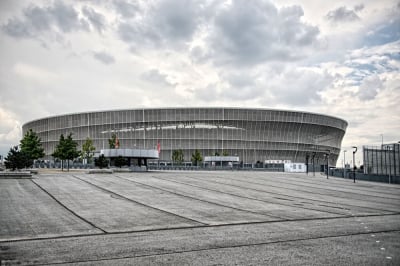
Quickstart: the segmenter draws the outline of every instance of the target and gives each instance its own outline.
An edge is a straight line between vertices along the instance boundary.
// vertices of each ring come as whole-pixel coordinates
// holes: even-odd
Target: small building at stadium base
[[[307,165],[304,163],[294,163],[290,161],[292,160],[265,160],[264,164],[264,168],[278,170],[276,171],[293,172],[299,173],[299,172],[303,173],[307,172]]]
[[[100,155],[105,155],[103,156],[110,159],[110,165],[113,166],[113,162],[115,158],[120,157],[127,158],[128,162],[127,166],[129,167],[140,166],[138,167],[144,166],[148,167],[148,160],[151,159],[159,159],[159,154],[158,150],[156,150],[150,149],[152,150],[144,149],[103,149],[100,151]]]
[[[206,167],[213,167],[217,166],[226,167],[233,167],[233,166],[238,164],[239,162],[239,157],[237,156],[205,156],[204,161]]]

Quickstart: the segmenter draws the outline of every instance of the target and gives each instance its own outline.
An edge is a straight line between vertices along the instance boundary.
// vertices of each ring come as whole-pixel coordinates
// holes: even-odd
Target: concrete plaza
[[[0,179],[0,265],[16,264],[43,265],[66,264],[89,265],[322,265],[400,265],[400,186],[344,179],[314,175],[242,171],[194,171],[94,174],[72,171],[61,173],[41,172],[32,179]]]

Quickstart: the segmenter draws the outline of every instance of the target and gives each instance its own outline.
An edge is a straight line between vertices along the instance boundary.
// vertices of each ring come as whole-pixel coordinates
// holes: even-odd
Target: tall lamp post
[[[313,171],[313,176],[315,176],[315,163],[314,159],[315,161],[316,152],[314,152],[312,153],[312,157]]]
[[[327,178],[328,180],[329,172],[329,160],[330,150],[327,150],[326,156],[327,164],[326,162],[327,168]]]
[[[308,153],[306,155],[306,172],[308,176],[309,168],[309,157],[310,157]]]
[[[343,153],[343,166],[344,164],[343,171],[343,178],[345,178],[346,164],[345,158],[345,154],[347,151],[348,150],[344,150]]]
[[[388,180],[390,185],[391,182],[391,155],[390,157],[391,151],[389,146],[386,146],[386,151],[388,152],[389,166],[389,174],[388,178],[389,176]],[[388,166],[385,158],[386,169]],[[386,159],[386,156],[385,157]]]
[[[353,181],[355,184],[355,172],[356,168],[355,163],[355,154],[357,151],[357,147],[355,146],[351,147],[354,149],[353,154]]]

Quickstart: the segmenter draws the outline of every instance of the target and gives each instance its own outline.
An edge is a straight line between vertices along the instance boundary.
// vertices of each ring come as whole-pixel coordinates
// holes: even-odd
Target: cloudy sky
[[[21,125],[28,121],[47,116],[74,112],[128,108],[194,106],[252,107],[297,110],[328,114],[345,119],[349,124],[343,143],[343,149],[349,150],[352,145],[379,145],[383,137],[384,142],[400,142],[400,0],[323,1],[315,0],[281,0],[277,1],[257,0],[163,0],[129,1],[125,0],[71,1],[28,1],[0,0],[0,154],[6,154],[11,145],[18,144],[21,137]]]

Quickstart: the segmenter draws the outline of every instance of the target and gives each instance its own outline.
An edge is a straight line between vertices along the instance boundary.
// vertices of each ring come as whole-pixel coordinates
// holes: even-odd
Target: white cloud
[[[57,74],[37,66],[32,65],[18,62],[13,66],[13,70],[15,74],[16,74],[22,78],[31,80],[39,82],[45,81],[46,82],[52,81],[53,82],[57,81],[58,77],[59,77]]]
[[[6,154],[10,148],[10,147],[14,146],[18,144],[17,140],[19,141],[21,133],[21,124],[16,116],[10,112],[0,107],[0,122],[1,120],[0,127],[0,155],[6,155]]]
[[[360,100],[364,100],[369,101],[374,99],[382,88],[383,87],[383,83],[380,79],[378,75],[374,75],[372,76],[366,77],[362,82],[359,88],[358,94],[357,94],[360,99]]]

